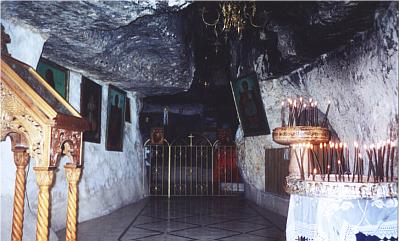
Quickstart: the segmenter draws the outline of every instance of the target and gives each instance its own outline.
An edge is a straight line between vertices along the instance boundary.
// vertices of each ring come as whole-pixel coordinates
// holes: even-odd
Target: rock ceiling
[[[59,64],[81,72],[86,76],[115,84],[125,89],[139,91],[146,95],[171,94],[187,90],[195,79],[202,79],[201,73],[213,72],[212,69],[225,69],[220,63],[226,64],[226,61],[218,61],[210,66],[197,58],[203,56],[215,42],[211,30],[204,28],[198,10],[204,6],[217,9],[217,2],[196,2],[189,5],[184,2],[127,1],[63,2],[2,2],[1,4],[1,14],[3,19],[23,22],[36,28],[49,36],[43,50],[43,56]],[[346,2],[305,2],[293,3],[261,2],[258,7],[259,11],[267,10],[269,18],[266,26],[262,30],[255,30],[247,36],[259,36],[259,31],[264,31],[275,36],[275,42],[267,44],[260,43],[261,47],[267,46],[269,53],[276,53],[268,59],[275,66],[273,71],[278,74],[289,71],[299,64],[303,64],[317,56],[341,45],[353,38],[357,32],[362,32],[372,27],[376,3]],[[232,51],[226,51],[224,56]],[[231,49],[235,45],[229,45]]]

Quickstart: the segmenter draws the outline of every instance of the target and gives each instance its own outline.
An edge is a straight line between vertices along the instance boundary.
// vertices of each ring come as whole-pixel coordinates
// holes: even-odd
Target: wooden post
[[[38,204],[37,224],[36,235],[36,241],[48,241],[49,225],[49,213],[50,193],[50,189],[53,182],[55,168],[45,167],[35,167],[34,170],[36,174],[36,180],[39,187]]]
[[[22,241],[23,231],[24,209],[24,202],[26,183],[26,173],[25,169],[29,162],[29,155],[26,147],[16,147],[13,149],[14,155],[14,161],[17,169],[16,172],[15,187],[13,209],[12,232],[12,241]]]
[[[77,241],[77,213],[78,193],[78,189],[77,185],[79,181],[81,173],[82,168],[72,163],[69,163],[64,166],[65,170],[66,177],[68,184],[68,196],[67,209],[66,232],[66,241]]]

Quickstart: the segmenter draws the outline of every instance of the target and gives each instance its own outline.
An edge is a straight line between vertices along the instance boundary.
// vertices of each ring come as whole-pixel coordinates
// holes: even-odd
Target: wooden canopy
[[[89,125],[73,107],[46,82],[32,67],[13,58],[9,54],[5,53],[1,57],[1,72],[0,93],[1,115],[0,124],[1,126],[0,139],[4,140],[7,136],[11,136],[13,148],[17,146],[25,146],[29,149],[29,153],[36,161],[36,166],[41,167],[49,167],[56,166],[61,155],[65,155],[69,156],[72,162],[77,165],[81,165],[82,134],[85,130],[89,129]]]

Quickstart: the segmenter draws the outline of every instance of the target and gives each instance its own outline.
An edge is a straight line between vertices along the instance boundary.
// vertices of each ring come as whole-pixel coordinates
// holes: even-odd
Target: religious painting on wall
[[[126,105],[125,110],[126,108],[125,120],[126,122],[131,123],[131,117],[130,104],[130,100],[127,96],[126,101]]]
[[[156,145],[163,145],[164,143],[164,129],[161,127],[155,127],[157,128],[152,128],[151,131],[150,138],[151,144]]]
[[[251,74],[238,78],[231,82],[231,86],[238,115],[244,135],[244,137],[252,136],[265,135],[270,134],[270,129],[268,123],[261,96],[258,82],[255,74]]]
[[[64,99],[68,100],[68,96],[69,76],[69,70],[52,62],[46,59],[42,58],[40,58],[36,71],[39,73],[42,78],[46,80],[49,85],[57,91]]]
[[[107,125],[106,146],[106,150],[115,151],[123,151],[124,127],[126,100],[126,93],[116,87],[109,85],[108,96],[107,119]]]
[[[102,95],[102,87],[98,84],[83,76],[81,86],[81,95],[80,110],[81,114],[90,124],[90,130],[85,132],[83,136],[85,141],[89,142],[100,143],[101,141],[101,117]]]

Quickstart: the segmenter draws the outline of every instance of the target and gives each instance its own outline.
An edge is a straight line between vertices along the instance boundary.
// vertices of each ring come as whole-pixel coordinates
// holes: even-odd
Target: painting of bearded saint
[[[102,87],[96,83],[87,78],[83,76],[81,86],[81,99],[80,108],[81,114],[90,124],[90,130],[86,131],[83,136],[84,141],[88,142],[101,143],[101,114],[102,92]]]
[[[260,93],[259,88],[258,82],[256,78],[256,75],[252,74],[247,76],[241,77],[236,80],[231,82],[231,85],[238,115],[244,134],[244,136],[252,136],[265,135],[270,134],[270,131],[266,115]]]
[[[123,151],[124,124],[125,120],[126,94],[125,92],[113,86],[109,86],[108,98],[107,127],[106,149],[113,151]]]

